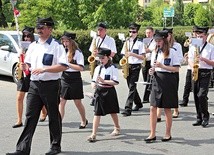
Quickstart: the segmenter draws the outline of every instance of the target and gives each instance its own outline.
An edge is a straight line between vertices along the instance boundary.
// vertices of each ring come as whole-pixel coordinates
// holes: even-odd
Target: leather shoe
[[[188,106],[187,103],[183,102],[179,104],[181,107],[187,107]]]
[[[42,118],[40,118],[39,122],[44,122],[46,119],[46,117]]]
[[[161,122],[161,118],[157,118],[157,122]]]
[[[179,114],[179,111],[176,116],[174,113],[172,116],[174,118],[178,118]]]
[[[22,122],[21,124],[15,124],[11,127],[13,128],[23,127],[21,126],[23,126]]]
[[[86,128],[87,124],[88,126],[88,120],[86,120],[86,122],[84,126],[80,125],[79,128],[79,129],[83,129]]]
[[[143,140],[147,143],[152,143],[156,141],[156,136],[152,138],[147,138]]]
[[[140,105],[142,106],[137,106],[137,105],[131,110],[134,111],[140,111],[138,110],[144,106]]]
[[[46,155],[55,155],[61,152],[61,149],[50,149],[49,151],[44,154]]]
[[[209,122],[208,120],[203,120],[201,124],[202,127],[204,127],[208,126]]]
[[[129,116],[131,115],[131,111],[129,111],[125,110],[125,111],[121,113],[124,117]]]
[[[203,123],[202,122],[201,120],[197,120],[196,122],[191,125],[195,126],[199,126]]]
[[[149,100],[145,100],[141,103],[149,103]]]
[[[6,155],[29,155],[31,153],[26,153],[22,151],[16,151],[12,153],[6,153]]]
[[[170,141],[172,139],[171,135],[169,138],[162,138],[161,141],[164,142]]]

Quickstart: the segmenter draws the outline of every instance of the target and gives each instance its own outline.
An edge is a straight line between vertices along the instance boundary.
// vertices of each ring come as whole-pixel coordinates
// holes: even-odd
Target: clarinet
[[[152,82],[154,78],[154,74],[153,72],[151,76],[150,74],[149,85],[150,86],[146,89],[149,91],[151,91],[152,87]],[[153,65],[152,69],[153,68],[154,68],[155,63],[157,60],[158,54],[160,51],[161,50],[159,46],[157,46],[158,49],[156,54],[155,57]]]

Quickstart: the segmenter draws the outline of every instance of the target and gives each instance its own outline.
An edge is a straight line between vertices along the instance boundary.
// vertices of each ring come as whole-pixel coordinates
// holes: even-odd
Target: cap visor
[[[46,25],[38,24],[37,24],[36,27],[38,29],[42,28]]]

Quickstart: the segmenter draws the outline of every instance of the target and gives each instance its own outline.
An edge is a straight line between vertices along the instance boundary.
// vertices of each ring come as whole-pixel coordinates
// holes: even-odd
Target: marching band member
[[[183,61],[183,53],[181,44],[175,41],[173,34],[173,28],[163,28],[164,31],[165,29],[168,33],[168,35],[167,39],[169,43],[171,49],[172,47],[176,52],[178,58],[181,64]],[[172,116],[174,118],[178,118],[179,114],[179,112],[178,108],[175,108]],[[157,115],[158,119],[156,120],[161,121],[161,109],[158,108],[158,113]],[[177,90],[179,87],[179,72],[177,72],[175,73],[177,78],[176,77],[177,81]]]
[[[140,25],[139,25],[135,23],[131,23],[129,26],[129,31],[130,37],[124,44],[128,43],[127,44],[128,52],[124,51],[127,50],[123,48],[121,52],[121,54],[125,55],[126,54],[128,58],[129,70],[129,74],[126,80],[127,80],[127,84],[129,89],[129,92],[127,100],[125,106],[125,111],[123,112],[122,113],[123,116],[130,116],[132,112],[132,110],[133,102],[134,102],[136,106],[133,109],[133,111],[137,111],[144,106],[142,105],[141,100],[136,87],[137,87],[136,81],[137,82],[138,80],[142,62],[143,62],[145,51],[144,44],[138,38],[138,30],[140,29]]]
[[[182,101],[179,105],[182,107],[184,107],[188,106],[189,98],[190,93],[192,89],[192,71],[190,65],[188,63],[188,52],[184,54],[184,59],[188,66],[187,67],[186,78],[184,88],[183,97]],[[186,47],[188,47],[188,49],[189,49],[191,45],[191,41],[190,39],[192,38],[187,39],[189,40],[187,44],[186,43]],[[195,32],[196,26],[193,26],[193,31],[192,36],[193,38],[196,37]]]
[[[81,118],[81,123],[79,127],[79,129],[83,129],[87,126],[88,122],[85,115],[85,109],[83,104],[82,103],[81,99],[85,98],[84,97],[83,92],[83,85],[80,71],[84,71],[84,59],[83,54],[75,41],[76,35],[75,33],[64,32],[63,36],[61,37],[62,43],[64,46],[67,53],[69,64],[69,68],[65,71],[63,71],[61,81],[61,91],[59,109],[61,116],[62,120],[64,117],[65,109],[65,105],[68,99],[69,100],[74,100],[74,102],[80,114]]]
[[[94,115],[92,133],[88,138],[87,140],[90,142],[95,142],[96,140],[96,135],[100,122],[101,116],[106,116],[104,115],[110,114],[112,118],[114,125],[114,129],[112,133],[111,134],[112,136],[116,136],[120,134],[120,127],[117,113],[119,113],[119,105],[116,90],[114,86],[115,85],[119,84],[118,79],[118,70],[115,65],[113,65],[110,57],[111,53],[111,50],[104,48],[99,48],[98,51],[98,55],[101,65],[97,66],[95,69],[94,75],[92,81],[92,87],[95,88],[95,96]]]
[[[211,70],[213,69],[214,63],[214,46],[206,41],[207,39],[207,33],[209,28],[207,27],[198,27],[197,25],[196,31],[195,29],[197,39],[198,38],[202,38],[203,40],[203,44],[204,45],[200,46],[199,52],[199,56],[195,56],[195,47],[193,46],[190,47],[188,54],[189,59],[188,60],[189,64],[192,70],[192,74],[194,77],[193,73],[194,69],[193,70],[194,64],[194,59],[198,59],[199,63],[198,78],[197,80],[193,82],[193,90],[195,105],[196,106],[197,118],[196,122],[191,125],[196,126],[200,126],[205,127],[209,124],[209,120],[208,103],[208,99],[207,95],[208,93],[209,85],[211,74]]]
[[[113,58],[117,52],[116,45],[114,38],[113,38],[108,35],[107,34],[107,25],[105,23],[101,22],[99,24],[98,22],[97,29],[97,37],[95,38],[96,40],[95,39],[96,48],[94,48],[93,41],[93,39],[90,46],[89,51],[91,51],[96,58],[98,52],[98,48],[106,48],[111,50],[111,54],[110,57]],[[91,104],[93,107],[94,103],[94,99],[93,98]],[[98,64],[97,60],[96,59],[96,64],[95,68]]]
[[[163,142],[171,140],[171,135],[172,117],[171,108],[176,108],[178,107],[178,103],[177,78],[175,72],[179,72],[180,62],[180,61],[175,50],[171,48],[167,39],[168,33],[167,31],[156,31],[154,38],[156,42],[157,48],[152,54],[151,60],[151,64],[152,68],[149,70],[150,74],[153,75],[152,87],[150,101],[151,106],[150,107],[150,135],[144,140],[148,143],[154,142],[156,139],[156,135],[157,113],[157,108],[164,108],[166,123],[166,130],[165,135],[162,139]]]
[[[30,85],[30,71],[29,74],[25,76],[24,76],[23,72],[21,79],[18,80],[17,87],[16,105],[18,117],[17,120],[17,122],[11,127],[16,128],[23,126],[22,119],[23,109],[23,105],[25,94],[28,90]],[[26,41],[31,42],[31,43],[35,41],[34,32],[34,28],[32,27],[25,26],[23,30],[22,31],[23,35],[22,36],[22,41]],[[44,106],[43,107],[41,112],[40,121],[44,121],[46,119],[47,113],[47,112]],[[24,56],[25,55],[25,51],[23,51]]]
[[[156,45],[155,40],[153,38],[154,33],[154,29],[151,27],[147,27],[145,31],[146,37],[146,38],[150,38],[151,39],[147,46],[145,47],[146,57],[145,65],[142,69],[143,78],[145,82],[148,81],[150,81],[149,69],[151,68],[151,52],[155,49]],[[149,86],[150,85],[146,85],[145,87],[143,99],[143,103],[149,103],[150,90],[148,90]]]
[[[59,96],[61,72],[67,69],[68,63],[65,50],[62,45],[57,42],[51,37],[54,24],[54,20],[50,17],[48,18],[38,18],[36,28],[39,35],[39,40],[31,44],[30,45],[26,54],[25,63],[22,63],[22,70],[30,69],[31,71],[30,85],[29,90],[27,95],[26,108],[26,117],[25,126],[16,146],[16,151],[12,153],[8,153],[5,155],[28,155],[30,154],[33,136],[38,122],[40,112],[44,104],[48,112],[50,137],[50,150],[45,155],[52,155],[57,154],[61,152],[61,148],[62,126],[61,119],[59,111]]]
[[[94,45],[93,44],[93,40],[90,46],[89,51],[94,52],[92,53],[96,56],[98,52],[98,48],[107,48],[111,50],[111,55],[109,56],[113,57],[115,57],[113,56],[117,53],[116,44],[114,38],[111,37],[107,35],[107,25],[105,23],[101,22],[99,24],[98,22],[97,29],[96,45],[96,49],[93,51],[92,50]]]

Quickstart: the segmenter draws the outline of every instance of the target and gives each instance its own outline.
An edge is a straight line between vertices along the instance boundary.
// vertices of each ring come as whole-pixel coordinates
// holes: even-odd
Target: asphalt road
[[[87,96],[83,100],[86,110],[87,119],[89,120],[89,124],[86,129],[78,129],[80,122],[80,117],[76,108],[72,101],[68,101],[66,107],[66,112],[64,120],[63,119],[62,155],[130,155],[163,155],[167,154],[172,155],[214,155],[214,116],[211,116],[209,125],[207,128],[197,127],[193,127],[192,124],[195,120],[196,113],[193,100],[193,96],[191,93],[189,106],[179,108],[180,113],[179,118],[173,119],[172,136],[172,140],[169,142],[161,142],[161,138],[164,136],[165,128],[165,119],[163,114],[162,118],[162,122],[158,123],[157,128],[157,142],[150,144],[146,144],[143,139],[149,135],[149,104],[144,104],[144,106],[139,112],[133,112],[132,116],[128,117],[124,117],[119,113],[119,119],[121,127],[121,135],[117,137],[111,137],[110,134],[113,129],[113,124],[110,116],[102,117],[97,137],[98,141],[95,143],[88,143],[86,140],[91,133],[93,114],[93,108],[90,104],[90,100]],[[15,104],[16,92],[16,85],[12,82],[12,78],[0,76],[0,155],[3,155],[7,152],[15,151],[15,145],[24,127],[13,129],[12,126],[16,120],[16,108]],[[33,155],[43,155],[49,148],[49,141],[48,120],[44,122],[39,122],[33,139],[31,153]],[[124,107],[128,91],[125,80],[123,78],[120,69],[120,84],[116,86],[121,110],[122,111]],[[179,99],[182,99],[183,88],[186,72],[186,66],[182,66],[180,73]],[[84,92],[92,92],[90,85],[90,77],[88,71],[85,71],[81,74],[84,81]],[[209,111],[210,113],[214,112],[214,88],[211,88],[209,92]],[[144,86],[142,84],[138,84],[138,90],[142,98],[144,90]],[[141,75],[139,81],[143,80]],[[25,118],[23,115],[23,121]]]

